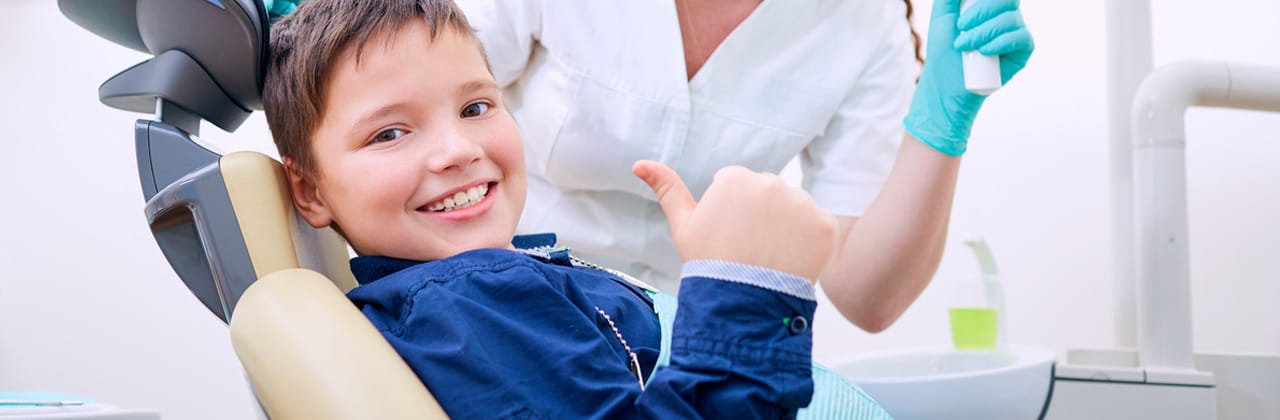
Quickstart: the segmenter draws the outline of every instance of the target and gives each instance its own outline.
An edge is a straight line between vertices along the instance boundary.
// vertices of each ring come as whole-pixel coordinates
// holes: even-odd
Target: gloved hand
[[[292,13],[303,0],[264,0],[265,7],[272,20]]]
[[[945,154],[959,156],[967,150],[967,143],[974,120],[986,97],[965,90],[961,52],[975,50],[984,55],[1000,55],[1001,79],[1006,83],[1025,66],[1034,49],[1034,41],[1023,21],[1019,8],[1019,0],[979,0],[960,14],[961,0],[936,0],[933,6],[928,33],[925,64],[907,115],[903,121],[906,130],[918,139]]]

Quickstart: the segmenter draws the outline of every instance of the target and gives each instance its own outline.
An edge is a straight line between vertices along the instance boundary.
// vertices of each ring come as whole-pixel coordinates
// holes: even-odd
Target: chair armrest
[[[273,419],[447,419],[445,413],[419,379],[373,326],[332,282],[318,273],[303,269],[288,269],[273,273],[256,281],[241,297],[230,323],[232,343],[264,408]]]

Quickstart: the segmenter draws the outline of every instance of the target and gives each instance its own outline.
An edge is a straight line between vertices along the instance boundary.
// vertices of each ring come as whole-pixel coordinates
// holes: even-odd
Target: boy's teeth
[[[482,184],[464,191],[461,191],[436,203],[427,206],[428,211],[446,211],[468,207],[480,201],[487,195],[488,189],[487,184]]]

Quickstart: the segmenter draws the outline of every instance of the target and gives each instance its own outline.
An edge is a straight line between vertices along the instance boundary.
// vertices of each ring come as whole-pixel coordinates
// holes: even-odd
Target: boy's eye
[[[376,134],[371,141],[373,143],[379,143],[392,141],[404,135],[405,135],[405,131],[397,128],[393,128],[384,130]]]
[[[490,107],[490,105],[486,103],[482,102],[478,102],[467,105],[462,111],[461,114],[462,118],[476,117],[480,116],[486,113]]]

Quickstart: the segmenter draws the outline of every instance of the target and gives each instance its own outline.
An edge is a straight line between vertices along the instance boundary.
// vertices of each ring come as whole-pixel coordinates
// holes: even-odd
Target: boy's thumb
[[[683,223],[694,209],[697,203],[677,173],[666,165],[654,161],[642,160],[636,162],[633,166],[633,173],[642,180],[653,190],[670,226],[673,235],[682,228]]]

